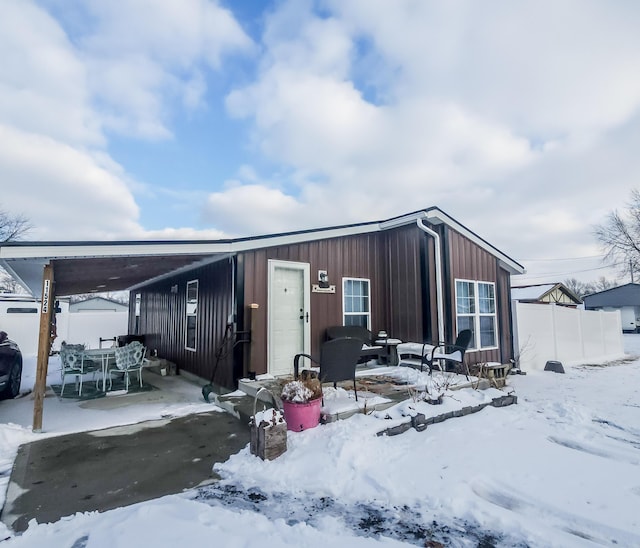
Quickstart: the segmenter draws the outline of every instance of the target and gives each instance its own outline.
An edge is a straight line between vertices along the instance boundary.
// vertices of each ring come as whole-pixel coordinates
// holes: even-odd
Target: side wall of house
[[[135,334],[135,306],[136,294],[140,294],[140,313],[138,333],[146,335],[146,344],[149,349],[157,349],[158,355],[176,363],[179,368],[208,380],[215,370],[214,382],[232,388],[234,384],[231,352],[227,351],[216,368],[216,351],[221,343],[229,316],[233,313],[232,296],[232,263],[228,260],[223,260],[175,277],[152,284],[131,292],[130,299],[129,333]],[[195,351],[186,349],[186,292],[187,282],[198,279],[197,326],[197,342]]]
[[[388,326],[384,328],[390,336],[405,341],[427,341],[437,338],[437,316],[435,270],[434,240],[413,224],[383,233],[384,237],[388,278],[386,284],[389,293]]]
[[[467,353],[467,359],[469,363],[485,362],[495,362],[506,363],[512,356],[512,333],[510,315],[510,277],[508,272],[499,266],[499,261],[494,256],[464,236],[454,230],[447,227],[440,227],[444,235],[446,262],[446,279],[445,284],[447,296],[447,308],[445,312],[446,322],[446,334],[447,340],[454,340],[456,335],[456,307],[455,280],[462,280],[490,282],[495,283],[496,322],[498,349],[474,350]]]

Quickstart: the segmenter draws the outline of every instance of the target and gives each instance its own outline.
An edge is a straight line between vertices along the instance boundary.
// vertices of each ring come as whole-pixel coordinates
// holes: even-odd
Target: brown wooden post
[[[32,430],[37,433],[42,431],[43,407],[46,388],[46,382],[48,367],[48,362],[52,340],[52,318],[55,311],[54,274],[52,264],[47,264],[44,268],[40,320],[36,378],[34,388],[34,404],[33,425]]]

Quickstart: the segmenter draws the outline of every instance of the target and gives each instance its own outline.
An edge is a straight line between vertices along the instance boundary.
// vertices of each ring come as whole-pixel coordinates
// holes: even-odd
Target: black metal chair
[[[362,344],[359,359],[359,363],[365,363],[372,359],[380,360],[381,356],[387,357],[387,348],[379,345],[375,345],[375,338],[371,331],[364,327],[352,325],[350,326],[331,326],[326,329],[326,336],[327,340],[332,340],[340,338],[356,338],[360,340]]]
[[[356,366],[361,353],[362,342],[360,339],[352,337],[341,337],[323,343],[320,352],[320,359],[318,360],[307,354],[297,354],[294,358],[294,378],[297,380],[300,372],[300,359],[306,358],[319,365],[320,370],[318,376],[321,383],[332,382],[337,388],[337,382],[353,380],[354,389],[356,401],[357,401],[357,394],[355,376]]]
[[[424,365],[428,365],[430,373],[434,367],[433,361],[442,360],[446,364],[453,363],[457,364],[456,369],[460,369],[463,365],[465,368],[465,375],[469,380],[469,370],[464,361],[464,355],[471,341],[472,335],[472,330],[464,329],[458,334],[454,343],[439,342],[434,345],[430,343],[423,343],[421,363],[421,372]]]

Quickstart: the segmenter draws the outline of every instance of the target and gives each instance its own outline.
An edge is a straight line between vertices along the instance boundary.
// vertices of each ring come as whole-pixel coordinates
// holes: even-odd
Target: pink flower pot
[[[321,397],[304,403],[283,401],[283,411],[288,430],[297,432],[316,427],[319,424],[321,411]]]

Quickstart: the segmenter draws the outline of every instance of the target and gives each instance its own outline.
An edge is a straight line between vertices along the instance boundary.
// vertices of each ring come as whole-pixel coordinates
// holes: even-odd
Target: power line
[[[619,265],[619,263],[615,264],[589,269],[575,270],[565,272],[553,272],[534,276],[530,276],[526,274],[522,275],[525,279],[536,279],[556,277],[565,276],[569,276],[575,274],[595,271],[614,268]]]
[[[577,260],[590,259],[597,258],[604,259],[605,255],[594,255],[590,256],[575,257],[565,258],[540,258],[518,259],[523,262],[527,261],[531,262],[550,261],[564,261]]]

